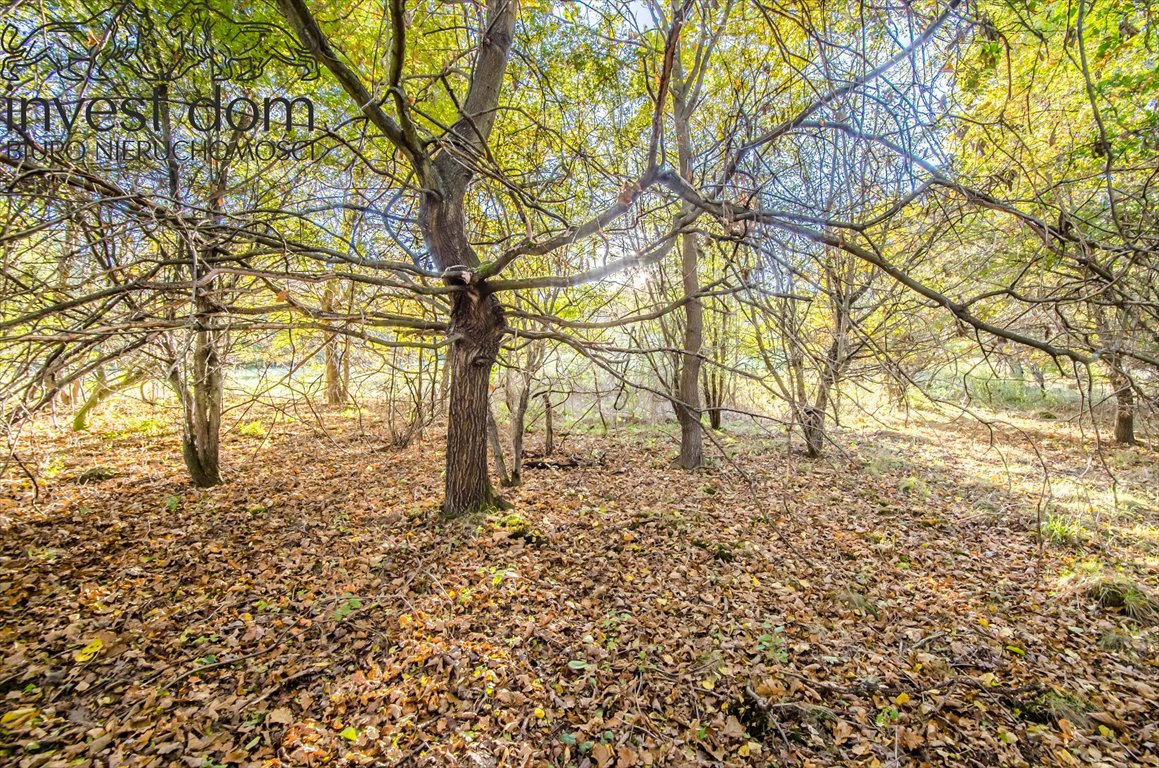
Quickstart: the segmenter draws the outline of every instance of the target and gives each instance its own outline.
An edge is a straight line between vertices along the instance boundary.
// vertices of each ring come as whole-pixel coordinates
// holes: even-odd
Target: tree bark
[[[1134,430],[1135,399],[1130,380],[1121,370],[1113,370],[1111,380],[1112,384],[1115,388],[1116,406],[1116,417],[1114,431],[1114,440],[1121,445],[1133,445],[1137,443]]]
[[[450,363],[451,381],[449,396],[445,488],[443,514],[448,517],[457,517],[497,505],[499,501],[491,486],[487,469],[487,421],[489,410],[490,375],[506,325],[502,306],[493,295],[481,296],[477,289],[471,288],[456,295],[452,314]]]
[[[543,394],[545,413],[545,433],[544,456],[550,456],[554,453],[555,447],[554,440],[553,407],[550,395],[552,393],[548,392]]]
[[[489,408],[488,415],[488,437],[501,485],[506,486],[512,485],[512,474],[508,472],[504,459],[498,428],[493,412]]]
[[[113,395],[143,381],[145,377],[144,369],[136,368],[125,372],[117,381],[109,383],[103,368],[97,370],[95,387],[73,418],[72,431],[85,431],[88,427],[88,417],[99,405]]]
[[[337,332],[329,331],[323,331],[324,362],[325,366],[324,378],[326,403],[330,406],[341,406],[345,404],[347,397],[344,383],[343,368],[343,356]],[[331,284],[327,283],[323,294],[321,310],[328,313],[333,310],[334,300],[334,292]]]
[[[183,437],[183,456],[193,484],[198,487],[211,487],[221,483],[219,459],[219,443],[223,390],[223,373],[214,332],[200,327],[195,333],[193,359],[193,385],[191,395],[186,401]]]
[[[681,237],[681,265],[685,320],[675,408],[681,431],[680,466],[685,469],[695,469],[703,464],[703,442],[699,390],[703,336],[703,307],[698,295],[699,244],[696,232],[685,232]],[[686,85],[678,58],[673,70],[677,76],[673,85],[674,119],[680,177],[692,184],[692,147],[690,125],[692,106],[686,100]],[[693,212],[693,206],[685,201],[682,214],[688,216]]]
[[[820,383],[815,403],[802,409],[801,417],[802,428],[805,438],[807,454],[810,458],[818,458],[823,454],[826,437],[826,430],[825,425],[829,394],[829,384],[825,378]]]
[[[531,381],[529,373],[520,377],[522,386],[515,399],[515,407],[511,411],[512,468],[510,475],[510,485],[521,485],[521,469],[523,457],[523,443],[526,413],[529,401]]]

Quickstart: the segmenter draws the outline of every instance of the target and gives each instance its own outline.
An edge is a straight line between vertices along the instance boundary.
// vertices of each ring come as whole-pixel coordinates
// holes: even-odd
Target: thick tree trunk
[[[474,285],[456,295],[452,314],[450,363],[451,373],[448,416],[445,492],[443,512],[446,517],[458,517],[501,503],[491,487],[487,469],[487,421],[489,410],[490,375],[506,325],[502,306],[493,295],[482,295]]]
[[[195,333],[193,360],[193,380],[190,395],[186,398],[183,437],[183,455],[192,483],[199,487],[210,487],[221,483],[219,460],[219,440],[223,392],[223,375],[214,332],[199,328]]]
[[[832,380],[826,371],[821,378],[813,405],[803,407],[800,416],[801,424],[805,439],[807,454],[810,458],[819,458],[823,453],[825,443],[827,439],[826,430],[826,415]]]
[[[826,437],[825,425],[828,394],[824,385],[818,395],[815,405],[803,407],[801,415],[801,422],[806,444],[807,455],[811,458],[818,458],[823,454]]]
[[[1117,370],[1112,376],[1111,380],[1116,389],[1115,393],[1117,409],[1114,431],[1114,438],[1117,443],[1123,445],[1132,445],[1136,444],[1134,429],[1135,399],[1129,378]]]

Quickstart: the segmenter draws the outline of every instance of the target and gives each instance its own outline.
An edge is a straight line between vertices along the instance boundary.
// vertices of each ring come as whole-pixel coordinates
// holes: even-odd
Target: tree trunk
[[[703,464],[703,439],[700,420],[699,383],[701,364],[700,354],[703,335],[703,310],[699,299],[691,298],[685,306],[686,316],[683,343],[683,350],[678,391],[677,415],[681,430],[680,466],[685,469],[695,469]],[[696,234],[687,233],[682,236],[682,264],[684,297],[693,297],[699,291],[697,273],[698,263]]]
[[[1036,364],[1032,364],[1031,373],[1036,385],[1040,391],[1040,394],[1046,395],[1045,374],[1043,368]]]
[[[695,469],[703,464],[703,443],[699,391],[703,337],[703,307],[698,295],[698,239],[695,232],[685,232],[681,237],[681,264],[685,319],[677,394],[676,411],[681,430],[680,466],[685,469]],[[673,69],[676,76],[673,86],[674,122],[680,175],[687,182],[692,183],[692,146],[690,128],[691,105],[686,102],[686,86],[678,57]],[[685,202],[683,215],[692,214],[692,205]]]
[[[223,392],[223,375],[214,332],[202,328],[195,332],[193,360],[193,383],[191,395],[185,399],[183,439],[183,456],[193,484],[198,487],[210,487],[221,483],[219,460],[219,439]]]
[[[347,397],[344,384],[342,368],[342,354],[337,333],[330,331],[323,331],[323,343],[325,370],[324,376],[326,403],[330,406],[341,406],[345,404]],[[322,300],[321,310],[327,313],[333,311],[334,296],[331,284],[327,283]]]
[[[805,439],[807,454],[810,458],[818,458],[823,454],[826,437],[825,421],[828,404],[830,384],[829,379],[823,376],[819,383],[816,399],[813,405],[803,407],[800,416],[801,424]]]
[[[709,422],[711,428],[716,431],[720,431],[722,428],[722,410],[718,407],[713,407],[708,410]]]
[[[513,484],[512,475],[508,473],[504,459],[501,444],[498,427],[493,413],[489,408],[488,415],[488,437],[495,463],[497,473],[500,479],[500,484],[504,486],[509,486]]]
[[[142,369],[133,369],[125,372],[117,381],[109,383],[102,368],[97,370],[97,380],[93,390],[75,415],[72,424],[72,431],[86,431],[88,426],[87,420],[90,414],[103,402],[113,395],[126,389],[144,380],[146,372]]]
[[[817,458],[822,455],[825,441],[825,412],[812,406],[806,406],[802,411],[801,418],[807,453],[810,458]]]
[[[523,457],[523,441],[525,429],[525,421],[529,400],[531,383],[529,373],[520,377],[522,386],[515,400],[515,407],[511,411],[512,468],[510,475],[511,485],[521,485],[521,469]]]
[[[493,295],[481,295],[477,287],[472,286],[456,295],[452,313],[450,362],[451,374],[448,416],[444,516],[458,517],[501,503],[491,487],[487,469],[487,421],[489,410],[490,375],[506,325],[502,306]]]
[[[544,456],[551,456],[554,452],[555,448],[554,441],[553,408],[550,396],[550,392],[543,394],[545,411],[545,435]]]
[[[1111,378],[1115,391],[1117,409],[1114,432],[1114,440],[1121,445],[1132,445],[1136,444],[1134,429],[1135,399],[1129,378],[1120,371],[1114,371]]]

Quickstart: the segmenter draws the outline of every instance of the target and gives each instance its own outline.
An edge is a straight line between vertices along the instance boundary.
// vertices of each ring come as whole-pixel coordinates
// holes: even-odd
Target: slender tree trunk
[[[703,464],[703,441],[699,392],[703,335],[703,306],[699,298],[698,269],[698,237],[693,231],[681,234],[681,263],[685,318],[676,407],[677,416],[681,429],[680,467],[693,470]],[[674,69],[680,76],[673,88],[674,120],[678,154],[679,172],[686,182],[692,183],[692,147],[689,120],[692,107],[686,103],[682,73],[678,63]],[[684,215],[691,213],[691,204],[685,203]]]
[[[509,486],[513,485],[513,474],[508,472],[504,459],[497,423],[492,412],[489,408],[487,417],[488,419],[488,437],[501,485],[505,486]]]
[[[134,369],[124,372],[119,379],[111,383],[107,381],[103,368],[97,370],[97,380],[93,390],[75,415],[72,424],[73,431],[85,431],[88,427],[88,417],[99,405],[113,395],[143,381],[145,374],[144,369]]]
[[[680,466],[685,469],[695,469],[703,463],[703,438],[700,420],[699,381],[701,365],[700,353],[703,339],[703,309],[698,298],[693,298],[685,305],[686,317],[683,342],[683,351],[678,390],[677,415],[681,430]],[[695,234],[687,233],[682,236],[682,264],[684,297],[694,297],[698,291],[698,276],[697,239]]]
[[[337,333],[330,331],[323,331],[323,344],[325,371],[324,375],[326,404],[332,406],[340,406],[345,404],[347,397],[343,381],[342,368],[342,354]],[[327,283],[322,300],[322,310],[327,313],[332,311],[334,302],[333,284]]]
[[[545,413],[545,435],[544,456],[550,456],[553,454],[555,449],[554,440],[553,407],[550,396],[550,391],[543,394],[544,401]]]
[[[531,381],[528,373],[520,377],[522,386],[515,399],[515,407],[511,411],[512,468],[510,475],[512,485],[519,485],[521,481],[521,469],[523,457],[523,441],[525,430],[525,419],[529,401]]]

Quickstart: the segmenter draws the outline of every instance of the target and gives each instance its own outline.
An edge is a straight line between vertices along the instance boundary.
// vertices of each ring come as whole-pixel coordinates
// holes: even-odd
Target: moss
[[[851,588],[844,588],[834,593],[834,599],[837,603],[850,609],[860,611],[877,619],[880,614],[878,607],[865,595]]]
[[[518,514],[510,513],[499,520],[499,526],[508,532],[511,538],[522,539],[530,544],[541,544],[545,539],[542,533],[535,529],[528,521]]]
[[[119,472],[111,468],[102,466],[97,466],[84,471],[76,478],[76,482],[80,484],[96,483],[115,478],[119,476]]]

